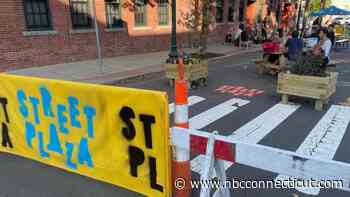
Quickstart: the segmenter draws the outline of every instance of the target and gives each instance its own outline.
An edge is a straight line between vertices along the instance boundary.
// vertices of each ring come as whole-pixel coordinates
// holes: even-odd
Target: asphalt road
[[[261,54],[245,54],[247,55],[236,56],[210,62],[209,72],[210,76],[207,87],[190,90],[190,96],[202,97],[203,101],[191,106],[189,116],[193,118],[232,99],[242,99],[249,103],[225,114],[211,122],[205,123],[193,119],[193,126],[209,132],[216,130],[222,135],[230,135],[266,112],[272,108],[278,110],[288,110],[283,106],[275,106],[280,102],[280,98],[276,93],[276,78],[270,76],[257,74],[253,61]],[[141,196],[132,192],[104,183],[99,182],[82,176],[69,173],[37,162],[6,154],[0,154],[0,197],[76,197],[80,196],[87,197]],[[320,112],[314,110],[313,103],[307,99],[293,99],[292,102],[300,104],[299,108],[289,114],[271,129],[259,138],[253,135],[246,141],[292,151],[297,151],[310,133],[332,109],[334,105],[350,96],[350,69],[349,64],[339,64],[336,69],[340,74],[336,95],[332,97],[329,104]],[[228,178],[234,178],[240,180],[273,180],[279,175],[242,165],[236,164],[228,169]],[[173,91],[162,74],[156,74],[141,80],[132,81],[126,84],[117,84],[123,86],[165,91],[169,94],[169,102],[173,102]],[[231,196],[244,197],[269,197],[292,196],[296,194],[300,196],[309,196],[296,190],[258,189],[237,189],[231,191]],[[350,141],[350,127],[346,124],[344,133],[338,135],[339,146],[335,148],[336,152],[327,154],[335,160],[350,163],[350,149],[346,146]],[[254,89],[260,93],[254,96],[235,95],[227,92],[222,93],[216,90],[224,85],[244,87],[248,89]],[[320,197],[348,197],[349,193],[338,190],[320,190]],[[334,55],[338,58],[345,58],[349,53],[344,51]],[[266,125],[277,122],[271,118],[264,119]],[[350,113],[336,117],[340,119],[350,119]],[[193,179],[198,179],[200,174],[193,172]],[[194,190],[192,196],[198,196],[198,191]]]

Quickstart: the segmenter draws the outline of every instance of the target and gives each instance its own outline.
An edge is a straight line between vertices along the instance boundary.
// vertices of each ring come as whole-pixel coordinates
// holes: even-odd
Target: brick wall
[[[96,39],[94,31],[86,32],[72,32],[69,8],[69,0],[49,0],[50,9],[52,20],[54,35],[26,35],[22,34],[26,31],[23,4],[23,0],[2,0],[0,6],[0,71],[29,67],[62,63],[96,58]],[[97,17],[101,34],[102,52],[104,57],[111,57],[120,55],[140,53],[164,50],[169,49],[171,26],[159,27],[157,19],[157,7],[148,6],[148,26],[141,28],[135,28],[133,13],[126,7],[122,8],[122,19],[127,22],[127,28],[121,30],[110,32],[106,31],[106,22],[104,1],[100,0],[96,0]],[[231,24],[224,23],[215,25],[213,31],[210,35],[212,41],[223,41],[225,33]],[[182,25],[178,25],[178,41],[180,46],[185,46],[187,37],[186,30]],[[177,15],[179,20],[181,19],[180,15],[188,9],[188,0],[178,0],[178,8]],[[227,8],[224,8],[224,21],[227,21]],[[225,6],[229,0],[225,0]]]

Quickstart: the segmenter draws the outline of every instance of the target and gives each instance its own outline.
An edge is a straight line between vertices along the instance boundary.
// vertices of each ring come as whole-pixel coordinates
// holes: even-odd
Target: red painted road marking
[[[225,93],[229,93],[235,96],[239,96],[254,97],[264,93],[264,91],[263,90],[255,89],[251,89],[247,87],[242,86],[230,85],[223,85],[221,86],[215,90],[216,92]]]

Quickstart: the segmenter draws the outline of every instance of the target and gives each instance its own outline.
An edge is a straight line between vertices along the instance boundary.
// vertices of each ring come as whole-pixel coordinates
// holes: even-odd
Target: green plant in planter
[[[328,76],[326,72],[325,66],[322,64],[324,63],[322,57],[323,56],[319,56],[315,55],[311,52],[307,52],[299,57],[294,65],[292,66],[291,71],[294,74],[300,75],[315,76],[324,77]]]
[[[185,65],[192,64],[199,64],[201,59],[201,58],[194,53],[195,54],[184,53],[183,60],[184,58],[184,63]]]

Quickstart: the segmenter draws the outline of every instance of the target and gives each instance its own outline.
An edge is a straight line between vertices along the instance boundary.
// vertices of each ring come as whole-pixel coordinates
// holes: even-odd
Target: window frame
[[[122,16],[122,4],[121,0],[104,0],[105,6],[106,23],[107,29],[120,29],[125,28],[124,21],[123,23]],[[115,23],[112,21],[109,20],[114,16],[119,17],[116,19],[120,22]],[[115,9],[114,12],[109,12],[113,10],[113,5],[114,4],[118,4],[118,9],[115,13]],[[112,6],[112,7],[108,7],[111,6]]]
[[[70,13],[71,17],[71,25],[73,30],[89,29],[93,28],[91,14],[90,0],[69,0]],[[82,17],[84,13],[79,13],[74,10],[74,8],[73,4],[84,4],[82,3],[86,3],[86,10],[87,18],[85,19],[87,23],[85,24],[75,24],[75,20],[74,17]]]
[[[236,12],[235,7],[235,1],[237,0],[228,0],[228,13],[227,18],[228,16],[227,21],[230,22],[234,22],[235,20],[234,18],[235,14],[235,10]],[[229,12],[231,11],[232,9],[232,12]],[[232,13],[232,16],[231,14]]]
[[[242,22],[244,21],[245,14],[244,11],[244,0],[238,0],[240,1],[239,4],[239,9],[238,18],[239,20],[237,21]]]
[[[223,23],[224,21],[224,0],[216,0],[215,9],[215,19],[216,23]],[[219,14],[218,16],[218,12],[220,9],[220,18],[218,18]],[[220,2],[220,6],[218,6],[218,2]],[[218,20],[219,19],[221,20]]]
[[[147,27],[148,25],[148,20],[147,22],[148,16],[148,5],[146,1],[148,0],[136,0],[134,6],[134,27]],[[143,1],[143,6],[142,4],[143,10],[143,22],[141,23],[137,23],[137,18],[138,20],[137,15],[138,13],[137,8],[138,6],[137,1]]]
[[[171,23],[169,23],[170,11],[170,6],[169,0],[157,0],[157,9],[158,21],[158,25],[161,26],[167,26]],[[166,17],[166,22],[163,20],[160,19],[165,19]],[[166,4],[166,6],[163,5]],[[166,10],[166,14],[165,12]],[[163,6],[160,6],[161,5]]]
[[[24,13],[26,31],[49,31],[53,30],[52,19],[52,17],[50,9],[50,5],[49,0],[23,0],[23,10],[24,8],[23,15]],[[29,15],[32,15],[33,19],[33,21],[35,21],[34,16],[39,15],[40,21],[39,19],[40,23],[42,19],[41,20],[42,15],[46,16],[46,19],[47,25],[44,26],[39,24],[40,25],[30,25],[29,22],[29,18],[28,20]],[[45,2],[46,8],[45,12],[44,13],[40,12],[40,4],[39,7],[39,13],[35,13],[34,15],[33,8],[33,3],[36,2],[41,2],[39,1]],[[28,5],[30,1],[31,7],[31,13],[28,12]]]

